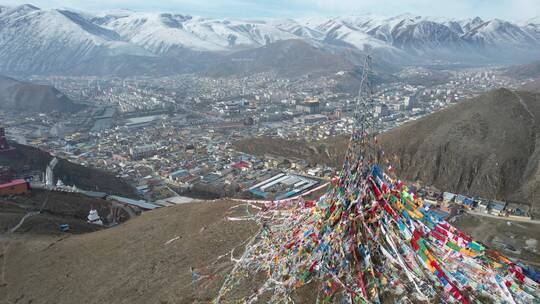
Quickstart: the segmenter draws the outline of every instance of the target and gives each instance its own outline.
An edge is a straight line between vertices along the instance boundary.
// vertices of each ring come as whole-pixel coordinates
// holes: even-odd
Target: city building
[[[247,106],[250,104],[247,100],[233,100],[235,101],[220,102],[216,104],[213,106],[213,110],[218,113],[222,116],[232,116],[237,115],[245,111]]]
[[[153,144],[146,144],[148,145],[135,146],[137,147],[130,148],[130,154],[133,160],[138,160],[154,156],[157,154],[157,149],[158,149],[157,145]]]
[[[169,175],[169,179],[173,181],[176,181],[183,178],[187,176],[189,176],[189,171],[185,169],[181,169],[181,170],[176,171],[172,173]]]
[[[506,212],[509,217],[515,218],[526,219],[530,220],[531,218],[530,210],[530,206],[521,204],[513,203],[508,203],[506,207]]]
[[[391,114],[391,112],[389,108],[386,104],[382,104],[375,106],[374,112],[376,118],[377,117],[385,117]]]
[[[490,214],[499,216],[502,215],[504,210],[506,206],[506,204],[505,202],[497,201],[491,201],[489,205],[489,212]]]
[[[295,118],[294,121],[297,123],[307,124],[311,124],[321,122],[327,121],[328,119],[328,117],[324,115],[319,114],[315,114],[313,115],[308,115]]]
[[[251,186],[248,190],[250,193],[260,198],[280,200],[290,198],[309,190],[319,183],[318,181],[298,175],[290,174],[280,173]]]
[[[489,202],[485,200],[479,200],[478,205],[478,210],[483,213],[488,213]]]
[[[462,205],[467,197],[463,196],[465,195],[458,194],[455,198],[455,203],[460,204]]]
[[[453,201],[456,196],[456,194],[448,192],[444,192],[443,195],[443,204],[448,204]]]
[[[246,170],[250,168],[251,168],[252,165],[248,162],[244,161],[241,161],[237,163],[231,165],[232,168],[238,170]]]
[[[316,100],[309,100],[302,103],[296,105],[296,110],[303,113],[308,114],[319,114],[320,112],[320,103],[319,101],[315,99]]]

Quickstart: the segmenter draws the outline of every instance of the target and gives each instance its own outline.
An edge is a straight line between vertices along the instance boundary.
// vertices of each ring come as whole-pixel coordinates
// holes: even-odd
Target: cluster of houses
[[[495,200],[489,200],[481,198],[474,198],[448,192],[444,192],[442,196],[442,208],[447,208],[452,204],[460,206],[470,211],[488,214],[496,216],[518,218],[531,220],[530,207],[526,205]]]

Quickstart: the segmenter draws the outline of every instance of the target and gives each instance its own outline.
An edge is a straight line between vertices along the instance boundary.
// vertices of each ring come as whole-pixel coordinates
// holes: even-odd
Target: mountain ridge
[[[110,59],[115,56],[126,57],[124,64],[136,65],[135,57],[150,61],[159,58],[171,59],[180,53],[187,51],[204,56],[213,56],[219,64],[222,56],[260,48],[282,41],[296,39],[314,45],[318,45],[326,52],[331,53],[338,49],[343,53],[352,51],[360,53],[371,53],[397,65],[430,63],[436,60],[474,64],[481,62],[523,62],[540,57],[540,25],[534,20],[517,24],[498,19],[486,20],[479,18],[458,20],[453,19],[404,15],[389,18],[368,16],[273,19],[269,18],[249,19],[195,17],[181,14],[122,11],[93,14],[64,9],[41,9],[31,5],[0,9],[0,72],[13,74],[35,73],[39,74],[68,73],[73,69],[78,74],[115,74],[114,68],[94,70],[90,64],[83,69],[76,69],[80,63]],[[190,71],[185,61],[179,60],[180,71]],[[151,74],[157,71],[148,70],[140,72]]]
[[[533,62],[521,65],[515,66],[510,67],[505,70],[505,74],[511,77],[522,79],[540,78],[540,60],[538,60]]]
[[[81,110],[86,106],[75,103],[62,93],[55,88],[51,86],[34,84],[20,81],[0,75],[0,109],[24,112],[34,112],[49,113],[55,111],[66,113],[73,113]]]

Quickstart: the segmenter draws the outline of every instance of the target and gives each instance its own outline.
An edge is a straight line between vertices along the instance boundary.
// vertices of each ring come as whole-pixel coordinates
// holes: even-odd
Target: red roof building
[[[17,195],[26,193],[29,189],[29,186],[27,182],[23,179],[18,179],[4,184],[0,184],[0,196]]]
[[[251,167],[251,164],[245,161],[241,161],[237,163],[236,163],[230,166],[233,168],[239,170],[246,169]]]

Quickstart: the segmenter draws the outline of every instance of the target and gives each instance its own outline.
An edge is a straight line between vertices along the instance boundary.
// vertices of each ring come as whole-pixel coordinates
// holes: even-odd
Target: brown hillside
[[[60,179],[67,185],[75,185],[81,189],[93,191],[98,191],[129,197],[136,198],[135,189],[125,181],[108,172],[98,169],[85,167],[60,158],[59,162],[54,171],[55,178]],[[18,144],[14,144],[16,151],[14,155],[0,155],[0,166],[8,166],[17,172],[33,171],[35,170],[45,172],[47,166],[53,158],[50,154],[46,152],[33,147]]]
[[[517,66],[513,66],[508,68],[505,70],[505,74],[511,77],[520,78],[535,78],[540,77],[540,60],[526,64]]]
[[[19,235],[10,238],[4,237],[0,239],[3,250],[3,274],[0,278],[0,291],[6,303],[165,303],[209,303],[216,295],[226,272],[232,265],[229,254],[234,247],[236,258],[243,252],[241,243],[253,235],[257,228],[253,223],[241,221],[227,221],[226,216],[237,203],[229,202],[210,202],[189,204],[165,208],[145,213],[139,217],[117,227],[88,234],[65,237],[42,237]],[[192,284],[191,266],[204,277]]]
[[[434,114],[391,131],[381,137],[381,143],[388,154],[397,156],[400,161],[396,165],[401,175],[410,180],[420,180],[443,189],[494,198],[527,201],[537,194],[534,204],[540,203],[540,193],[535,193],[540,189],[540,94],[521,92],[514,92],[504,89],[500,89]]]
[[[91,209],[96,209],[105,224],[118,223],[124,222],[140,213],[139,208],[125,206],[118,203],[97,198],[91,198],[78,193],[52,192],[35,189],[24,195],[9,197],[0,197],[0,233],[6,233],[18,224],[22,217],[29,212],[41,211],[40,215],[35,215],[25,220],[16,233],[22,233],[36,235],[41,235],[62,234],[58,225],[65,224],[70,224],[70,233],[84,233],[99,230],[99,226],[93,225],[87,223],[87,217]]]
[[[291,77],[298,77],[307,74],[326,72],[332,73],[342,70],[350,70],[355,67],[353,64],[342,57],[331,53],[300,40],[285,40],[272,43],[258,49],[241,51],[224,57],[220,62],[208,69],[207,74],[211,76],[224,76],[240,74],[245,74],[265,72],[274,72],[280,75]]]
[[[540,78],[526,84],[519,89],[523,91],[524,91],[540,93]]]
[[[441,189],[485,197],[528,202],[540,207],[540,94],[524,92],[514,92],[504,89],[499,89],[410,123],[382,135],[380,141],[386,154],[392,161],[401,177],[411,181],[419,181],[436,186]],[[296,142],[292,143],[278,139],[260,139],[240,141],[235,144],[237,149],[259,155],[270,154],[309,159],[315,162],[338,166],[346,149],[347,139],[342,137],[316,143]]]

